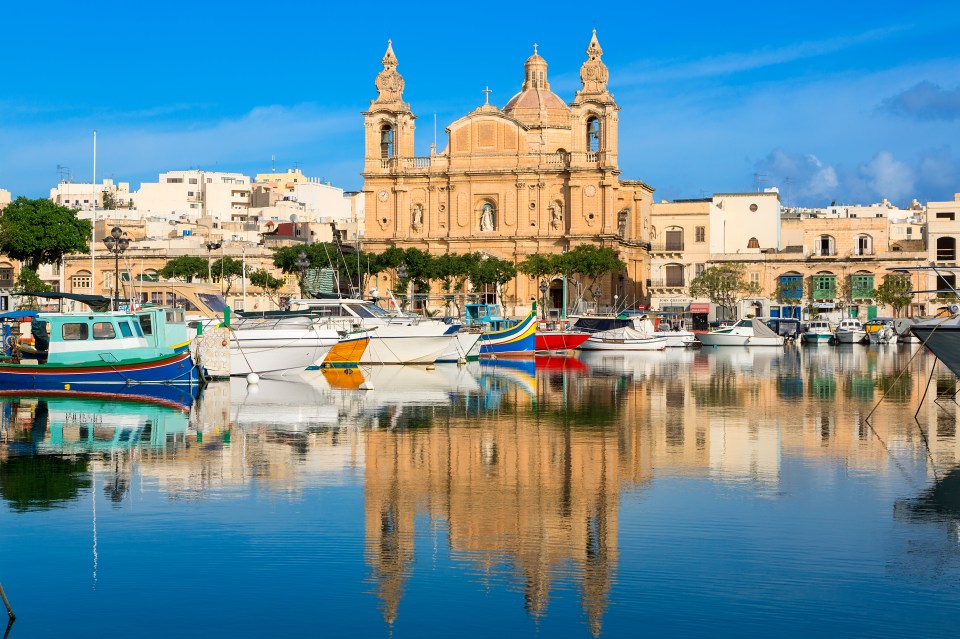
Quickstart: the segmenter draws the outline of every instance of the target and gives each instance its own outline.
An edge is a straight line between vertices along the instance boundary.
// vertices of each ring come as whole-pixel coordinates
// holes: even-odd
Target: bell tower
[[[618,133],[617,129],[619,108],[607,87],[609,72],[601,58],[603,52],[600,46],[594,28],[590,42],[586,50],[587,60],[581,65],[580,74],[582,88],[578,90],[571,106],[575,150],[590,153],[596,153],[602,167],[617,168]]]
[[[414,156],[414,145],[415,117],[410,108],[409,104],[403,101],[404,79],[397,70],[398,60],[392,48],[392,41],[388,41],[387,49],[382,60],[383,70],[378,73],[375,82],[378,95],[370,104],[368,111],[363,113],[365,122],[365,158],[364,173],[388,172],[400,168],[396,159]]]

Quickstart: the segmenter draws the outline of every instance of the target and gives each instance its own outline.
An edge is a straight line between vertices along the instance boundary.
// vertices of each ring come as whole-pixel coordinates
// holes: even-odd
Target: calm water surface
[[[953,376],[937,367],[921,406],[933,359],[908,347],[825,347],[776,349],[730,349],[544,359],[537,363],[373,369],[360,374],[330,373],[300,382],[216,383],[187,411],[150,404],[8,397],[0,402],[0,578],[18,616],[9,637],[328,636],[388,637],[591,636],[951,636],[960,604],[960,466]],[[356,390],[365,377],[375,390]]]

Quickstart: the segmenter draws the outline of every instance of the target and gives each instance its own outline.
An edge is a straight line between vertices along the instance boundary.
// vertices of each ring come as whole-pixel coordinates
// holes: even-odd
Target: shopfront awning
[[[689,306],[689,312],[693,314],[709,314],[710,310],[710,303],[691,303]]]

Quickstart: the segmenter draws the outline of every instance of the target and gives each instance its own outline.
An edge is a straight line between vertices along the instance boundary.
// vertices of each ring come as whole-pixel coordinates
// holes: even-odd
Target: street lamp
[[[113,310],[118,310],[119,304],[119,256],[129,248],[129,239],[120,227],[113,227],[109,236],[103,238],[103,242],[107,250],[115,255],[115,271],[114,294]]]
[[[300,274],[299,279],[301,291],[301,295],[305,295],[304,286],[306,269],[310,266],[310,262],[305,252],[301,251],[297,254],[297,258],[294,263]]]
[[[212,282],[211,262],[210,260],[212,251],[220,249],[223,243],[219,242],[208,241],[205,245],[208,251],[208,282]]]
[[[541,280],[539,285],[539,289],[541,293],[542,313],[543,319],[546,320],[546,295],[548,288],[548,286],[545,280]]]

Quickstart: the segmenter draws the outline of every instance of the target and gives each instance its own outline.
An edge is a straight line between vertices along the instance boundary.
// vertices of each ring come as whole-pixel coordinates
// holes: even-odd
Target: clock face
[[[378,198],[381,202],[385,202],[388,198],[389,197],[388,192],[384,190],[385,191],[380,191],[377,196]]]

